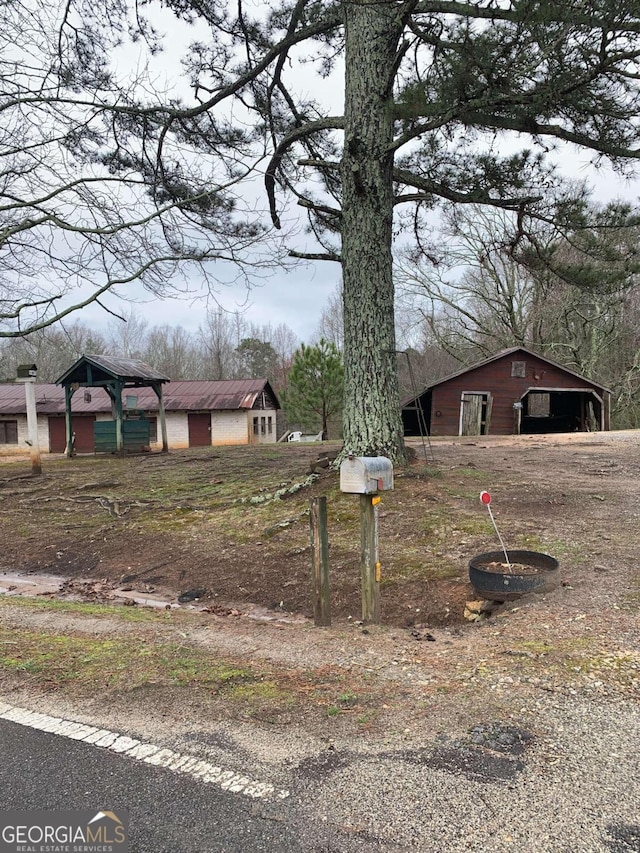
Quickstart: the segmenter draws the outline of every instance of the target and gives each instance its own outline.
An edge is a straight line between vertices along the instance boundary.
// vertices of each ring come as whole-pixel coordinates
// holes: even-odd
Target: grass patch
[[[614,683],[623,687],[640,687],[640,655],[632,653],[620,652],[596,655],[591,657],[575,656],[568,656],[563,662],[564,667],[570,672],[595,680],[600,680],[607,683]]]
[[[292,706],[294,703],[294,695],[271,680],[261,680],[246,684],[234,684],[229,687],[227,695],[231,698],[244,702],[252,702],[265,701],[270,703],[277,702],[286,706]]]
[[[348,691],[343,693],[338,697],[338,701],[341,706],[345,708],[350,708],[357,704],[358,698],[356,694],[350,691]]]
[[[187,702],[197,689],[199,695],[224,702],[224,715],[250,715],[311,712],[331,716],[357,708],[362,714],[371,715],[381,700],[376,693],[377,687],[355,677],[346,684],[344,671],[330,666],[312,669],[279,669],[225,657],[179,642],[160,641],[149,636],[97,637],[76,633],[65,634],[0,626],[0,676],[11,676],[42,690],[55,689],[70,696],[87,698],[120,695],[147,689],[183,690]]]
[[[523,549],[551,555],[557,558],[561,556],[567,557],[568,556],[581,558],[582,551],[579,546],[571,545],[562,540],[556,539],[543,539],[539,534],[531,533],[525,533],[518,536],[518,542],[517,549]],[[515,549],[517,546],[511,546]]]
[[[444,475],[441,469],[427,465],[423,466],[412,466],[410,470],[402,473],[398,479],[403,478],[401,477],[419,479],[419,478],[430,479],[436,479],[440,480],[443,479]]]
[[[142,608],[112,604],[103,604],[76,602],[67,601],[53,598],[31,598],[19,596],[0,596],[0,607],[19,607],[30,610],[38,611],[42,610],[65,614],[71,614],[102,618],[107,617],[112,618],[117,613],[118,619],[128,622],[147,622],[160,619],[165,620],[171,616],[167,611],[156,611],[149,608]]]
[[[629,651],[602,651],[597,648],[597,640],[590,636],[579,636],[567,638],[557,638],[552,641],[534,640],[521,641],[513,644],[510,654],[518,656],[517,668],[520,673],[545,677],[551,676],[566,684],[584,687],[599,682],[615,689],[640,689],[640,654]]]
[[[474,466],[474,467],[463,466],[455,470],[456,474],[464,476],[464,477],[473,481],[485,481],[487,478],[487,472]]]
[[[454,513],[443,511],[437,512],[428,512],[423,519],[420,532],[436,545],[450,545],[462,536],[490,536],[493,531],[491,524],[483,517],[469,515],[459,512]]]
[[[39,683],[84,693],[109,689],[130,690],[146,685],[199,686],[218,694],[234,684],[259,680],[259,675],[250,669],[213,658],[203,652],[175,644],[150,644],[144,639],[97,638],[74,635],[46,634],[26,630],[0,629],[0,668],[9,671],[26,673],[38,677]]]

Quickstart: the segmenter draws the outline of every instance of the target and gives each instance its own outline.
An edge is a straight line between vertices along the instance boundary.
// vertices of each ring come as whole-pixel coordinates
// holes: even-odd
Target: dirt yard
[[[308,501],[311,496],[327,495],[328,505],[333,618],[360,619],[358,496],[340,494],[337,472],[324,469],[310,477],[319,450],[317,445],[205,449],[118,459],[110,457],[44,458],[44,476],[31,479],[28,460],[6,463],[0,470],[0,571],[50,574],[66,578],[65,592],[97,600],[112,600],[121,591],[197,603],[218,614],[248,612],[311,617]],[[492,508],[507,547],[540,551],[559,558],[563,587],[578,609],[596,609],[617,600],[620,606],[636,606],[640,598],[640,572],[638,565],[640,494],[640,437],[635,431],[604,434],[434,440],[425,459],[421,444],[413,444],[417,456],[408,468],[396,472],[395,490],[384,494],[379,519],[383,623],[396,626],[441,627],[463,623],[464,601],[474,597],[466,571],[471,556],[500,547],[485,507],[478,501],[481,489],[492,494]]]
[[[360,623],[358,497],[339,493],[338,474],[327,470],[309,481],[318,446],[227,448],[127,458],[45,459],[42,479],[28,477],[29,460],[9,462],[0,469],[0,587],[11,594],[0,596],[0,692],[14,704],[77,718],[148,737],[149,726],[162,738],[227,721],[261,726],[260,743],[301,731],[314,740],[340,737],[387,743],[390,736],[422,744],[442,732],[464,732],[481,718],[519,724],[528,713],[535,731],[551,731],[555,723],[540,719],[540,707],[566,700],[590,714],[640,697],[640,504],[638,432],[435,441],[425,463],[419,443],[412,465],[396,473],[395,491],[384,494],[380,515],[382,626]],[[470,557],[499,548],[495,533],[479,494],[490,491],[493,511],[507,547],[553,554],[560,562],[560,584],[551,592],[506,603],[479,623],[464,620],[465,603],[474,597],[467,573]],[[313,495],[328,496],[333,628],[311,627],[308,500]],[[110,607],[135,601],[157,607]]]

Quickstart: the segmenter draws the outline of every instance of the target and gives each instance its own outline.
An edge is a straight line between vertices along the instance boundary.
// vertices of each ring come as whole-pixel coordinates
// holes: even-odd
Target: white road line
[[[197,757],[141,741],[119,733],[13,706],[0,701],[0,718],[31,728],[91,744],[148,764],[166,768],[174,772],[186,775],[208,784],[213,784],[225,791],[258,799],[285,799],[290,795],[287,789],[277,789],[271,784],[252,779],[239,773],[221,768]]]

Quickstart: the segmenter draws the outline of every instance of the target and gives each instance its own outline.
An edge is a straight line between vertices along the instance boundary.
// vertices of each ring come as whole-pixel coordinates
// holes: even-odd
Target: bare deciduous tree
[[[173,380],[188,380],[202,378],[202,358],[194,336],[189,334],[182,326],[163,325],[150,327],[145,336],[141,359]]]
[[[323,339],[332,344],[342,352],[344,344],[344,332],[342,302],[342,285],[339,284],[328,298],[327,302],[322,311],[316,335],[318,340]]]
[[[430,335],[445,351],[466,365],[514,345],[529,347],[613,388],[612,416],[617,424],[627,423],[637,371],[635,356],[637,337],[635,321],[640,284],[638,280],[638,262],[634,259],[637,229],[606,228],[604,218],[598,233],[590,229],[559,237],[554,228],[542,225],[516,241],[517,219],[500,212],[487,213],[473,207],[457,213],[450,223],[449,241],[438,265],[401,262],[398,266],[398,279],[403,297],[412,303],[415,314],[422,317]]]
[[[0,10],[0,302],[0,337],[18,337],[43,328],[91,303],[101,301],[108,291],[126,292],[131,282],[141,282],[149,293],[170,297],[190,289],[190,279],[202,280],[205,291],[268,267],[278,251],[273,243],[267,251],[261,239],[267,231],[257,210],[244,203],[234,187],[251,172],[257,155],[251,130],[243,133],[224,120],[203,119],[168,135],[166,121],[183,115],[177,99],[153,89],[150,69],[141,71],[134,56],[130,75],[110,59],[117,51],[122,67],[127,43],[145,44],[151,56],[161,48],[154,29],[134,6],[114,0],[93,4],[81,0],[65,3],[36,1],[31,5],[5,3]],[[210,156],[194,164],[193,151],[204,148]],[[238,156],[219,157],[220,145]]]
[[[214,309],[209,309],[206,313],[204,321],[199,326],[197,337],[201,350],[204,367],[203,378],[218,380],[236,377],[237,362],[236,351],[247,330],[247,322],[241,312],[228,312],[219,306]]]
[[[77,321],[62,323],[54,327],[46,327],[24,338],[10,338],[0,342],[0,381],[13,381],[16,375],[17,364],[35,363],[38,369],[38,380],[42,382],[53,382],[66,371],[71,364],[84,353],[101,354],[107,352],[108,345],[103,335],[90,328],[86,324]]]

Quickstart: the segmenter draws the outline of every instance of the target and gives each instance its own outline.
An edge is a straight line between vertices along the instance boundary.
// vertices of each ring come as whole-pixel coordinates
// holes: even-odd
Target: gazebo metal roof
[[[160,373],[144,362],[132,359],[112,356],[83,354],[55,383],[59,385],[69,385],[75,383],[82,385],[93,386],[100,385],[107,381],[119,380],[126,385],[150,385],[158,382],[162,383],[170,381],[168,377]]]

